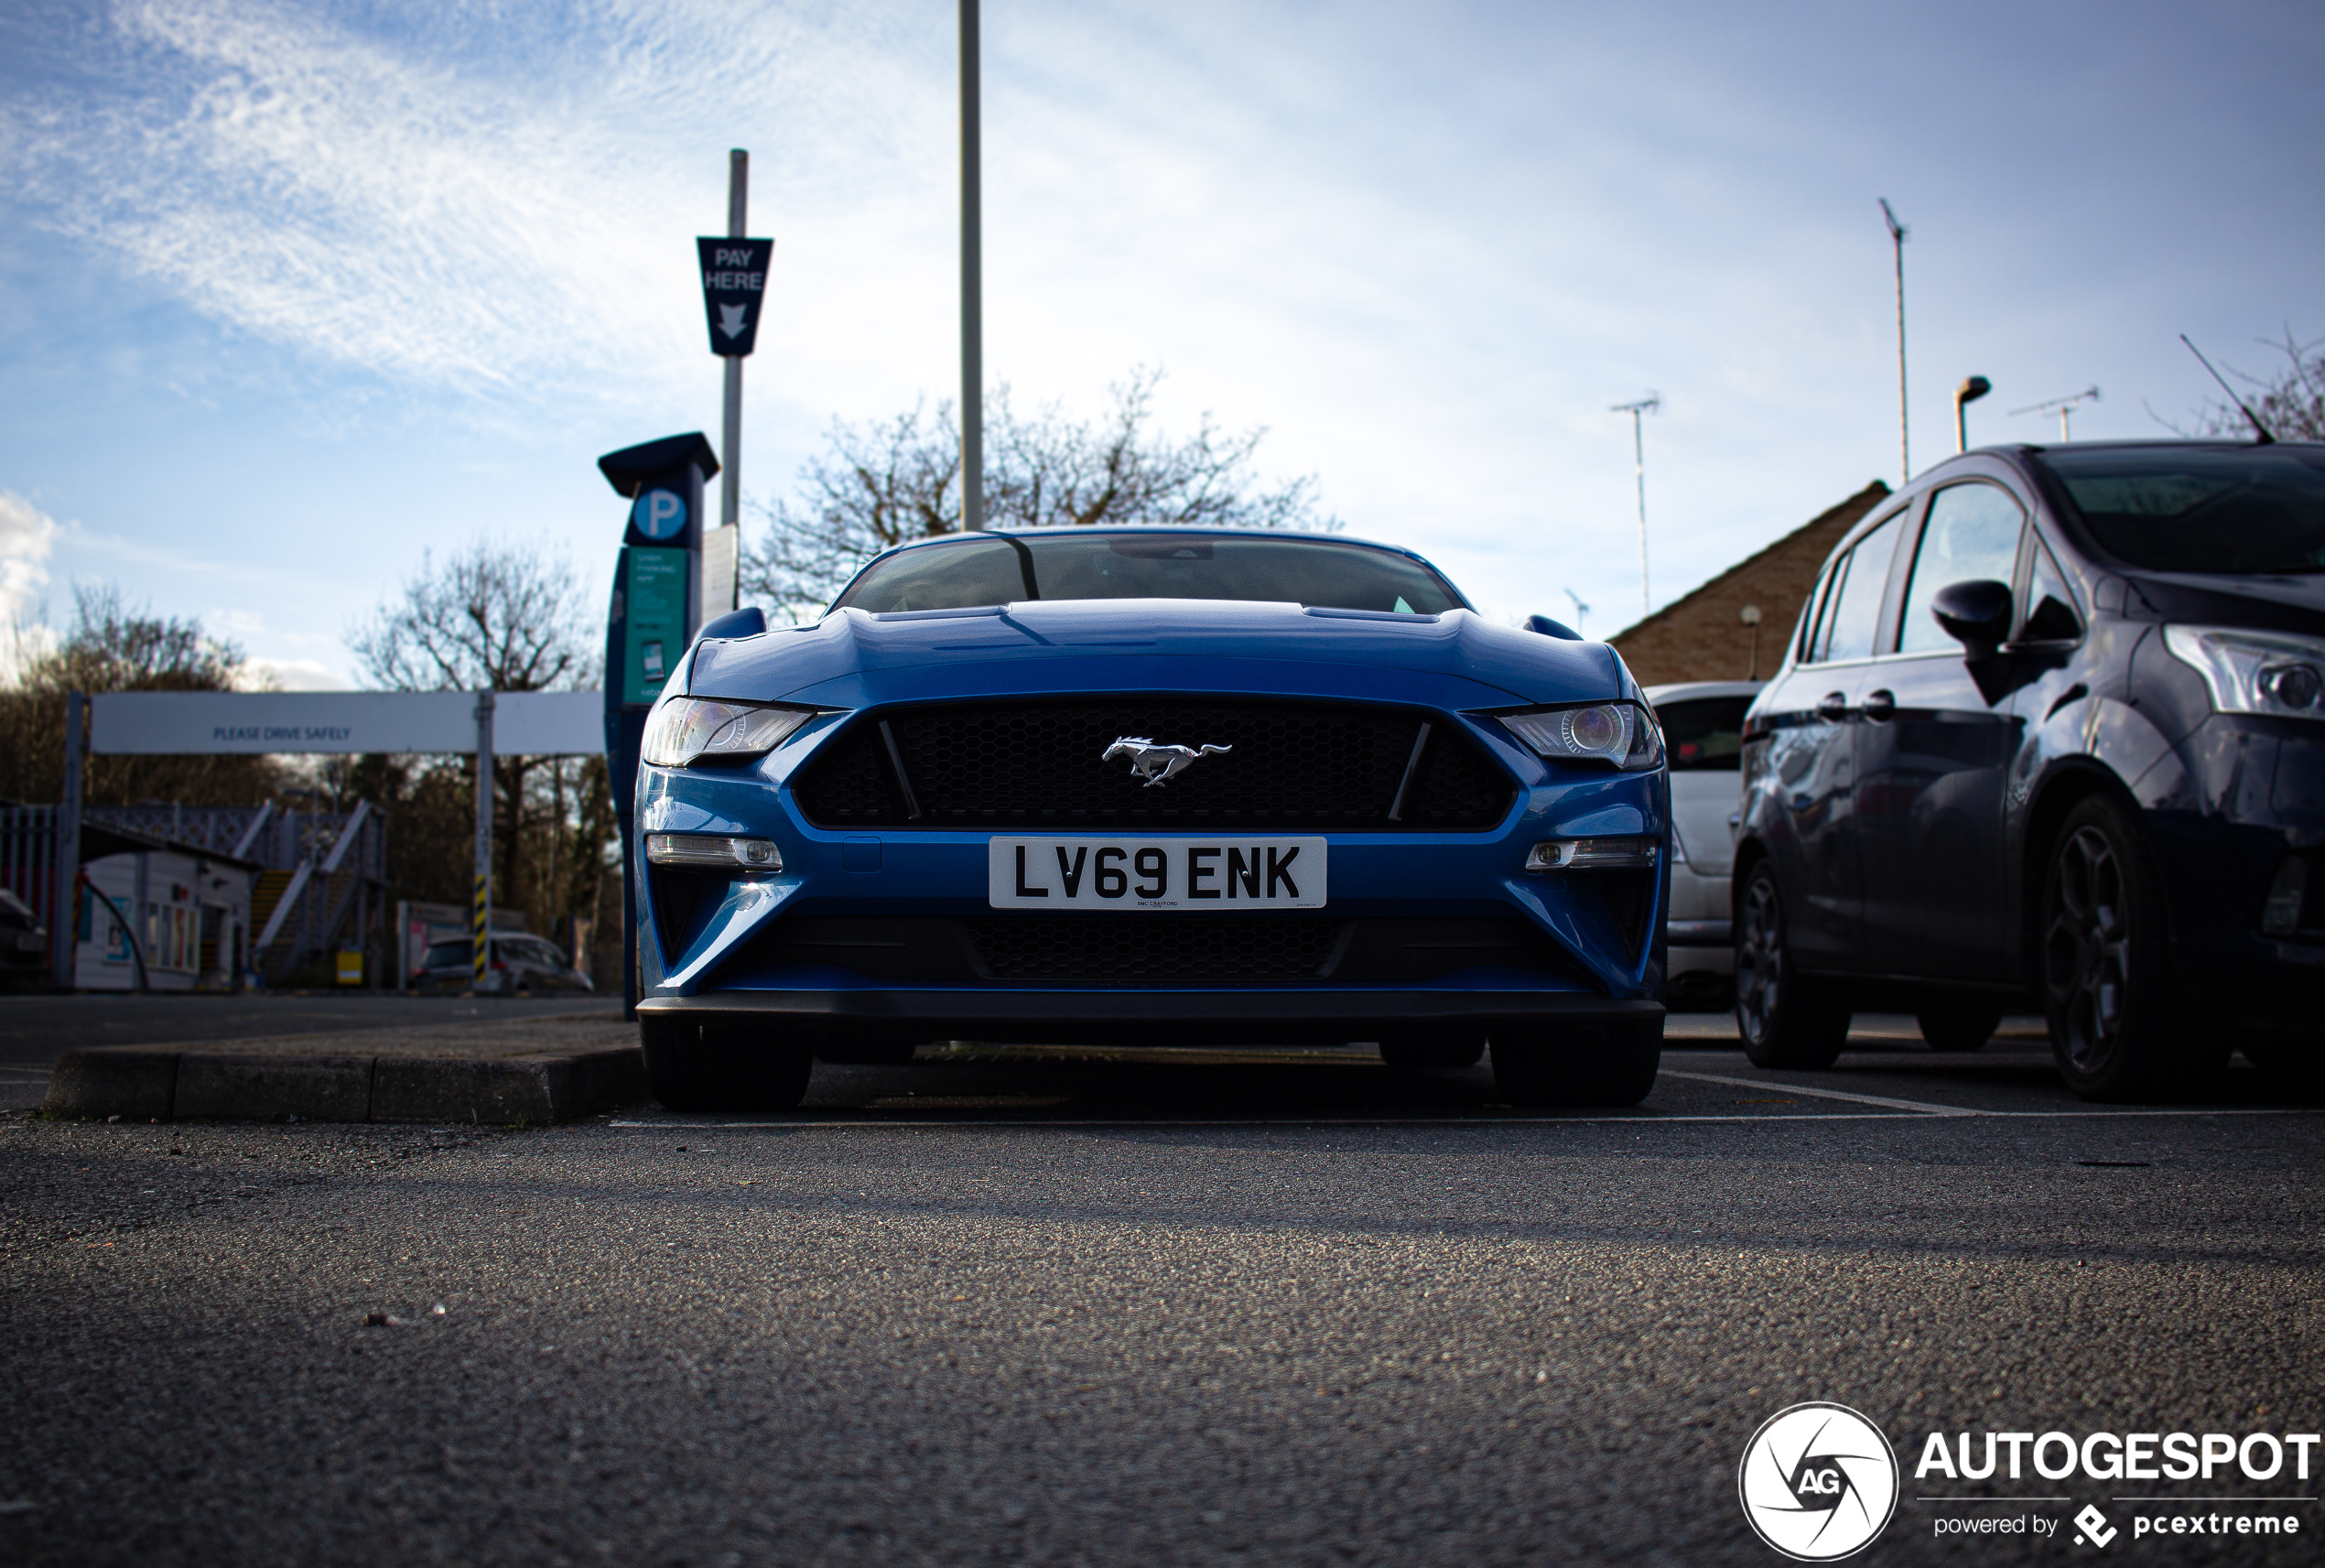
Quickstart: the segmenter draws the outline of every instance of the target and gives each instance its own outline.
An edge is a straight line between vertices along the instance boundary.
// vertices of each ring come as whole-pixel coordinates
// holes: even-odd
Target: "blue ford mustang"
[[[712,623],[649,717],[637,798],[642,1035],[654,1093],[676,1109],[760,1109],[796,1105],[815,1061],[898,1061],[930,1039],[1162,1044],[1376,1041],[1393,1067],[1475,1065],[1490,1041],[1498,1090],[1512,1104],[1634,1105],[1653,1085],[1662,1029],[1660,942],[1668,877],[1669,793],[1660,731],[1618,655],[1544,619],[1527,631],[1491,624],[1417,555],[1342,538],[1248,531],[1087,528],[953,535],[897,547],[870,561],[817,623],[779,630]]]

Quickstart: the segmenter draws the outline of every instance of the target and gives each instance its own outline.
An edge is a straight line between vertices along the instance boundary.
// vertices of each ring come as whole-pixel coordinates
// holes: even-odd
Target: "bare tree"
[[[2242,399],[2277,438],[2288,440],[2325,441],[2325,339],[2304,344],[2296,339],[2287,324],[2282,342],[2262,339],[2264,345],[2283,356],[2283,364],[2271,374],[2255,376],[2228,366],[2225,373],[2254,390]],[[2253,433],[2242,411],[2226,402],[2208,403],[2200,413],[2194,435],[2241,438]]]
[[[405,581],[399,597],[384,602],[346,640],[363,674],[380,687],[399,690],[473,690],[531,691],[570,687],[588,668],[591,657],[581,630],[586,621],[575,574],[564,556],[481,540],[439,564],[425,552],[419,570]]]
[[[1108,413],[1091,423],[1075,421],[1052,404],[1028,418],[1014,414],[1006,385],[996,390],[988,406],[985,514],[990,526],[1037,527],[1119,524],[1337,529],[1337,520],[1318,514],[1312,477],[1269,487],[1250,470],[1264,428],[1227,433],[1205,414],[1192,435],[1173,441],[1151,429],[1152,395],[1161,374],[1142,368],[1113,387]],[[952,533],[960,527],[959,438],[952,404],[940,402],[932,417],[924,403],[888,421],[861,427],[834,422],[826,452],[811,460],[803,476],[801,500],[752,508],[767,524],[762,544],[746,554],[744,591],[799,616],[818,611],[869,557],[909,539]]]
[[[562,555],[481,540],[440,563],[424,553],[420,568],[346,639],[364,676],[386,689],[531,691],[576,687],[594,677],[600,662],[587,642],[587,619],[575,573]],[[496,884],[504,898],[524,897],[541,880],[528,877],[528,807],[543,806],[535,775],[549,759],[496,755],[494,770]],[[381,783],[416,803],[444,794],[445,782],[390,769]],[[438,763],[422,771],[430,775],[460,770],[462,764]],[[562,776],[553,780],[552,798],[562,795]]]
[[[245,657],[237,644],[211,636],[195,619],[160,617],[132,608],[114,584],[75,586],[73,623],[66,636],[51,649],[27,648],[17,658],[13,682],[0,693],[0,797],[56,801],[62,789],[66,693],[143,690],[221,691],[248,686]],[[283,781],[278,764],[272,758],[243,756],[91,756],[83,784],[92,803],[166,799],[202,805],[244,805],[267,798]]]

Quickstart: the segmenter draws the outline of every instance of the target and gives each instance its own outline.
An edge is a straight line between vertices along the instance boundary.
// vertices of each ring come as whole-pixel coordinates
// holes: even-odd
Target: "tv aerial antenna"
[[[2084,404],[2101,402],[2101,390],[2094,384],[2080,392],[2010,411],[2013,416],[2033,414],[2056,414],[2060,422],[2060,438],[2062,443],[2071,440],[2070,416],[2072,410]]]

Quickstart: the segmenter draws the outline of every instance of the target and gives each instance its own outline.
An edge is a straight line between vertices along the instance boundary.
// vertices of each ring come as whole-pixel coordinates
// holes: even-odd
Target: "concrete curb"
[[[65,1052],[55,1064],[43,1109],[47,1114],[150,1120],[301,1119],[324,1121],[549,1123],[587,1116],[650,1098],[641,1053],[634,1047],[490,1058],[345,1055],[283,1055],[101,1046]]]

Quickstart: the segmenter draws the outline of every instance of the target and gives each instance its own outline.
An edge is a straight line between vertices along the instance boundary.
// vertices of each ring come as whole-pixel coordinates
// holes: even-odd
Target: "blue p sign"
[[[687,509],[683,499],[676,492],[662,489],[648,489],[639,492],[633,504],[632,522],[633,526],[647,537],[658,540],[671,539],[682,534],[687,524]]]

